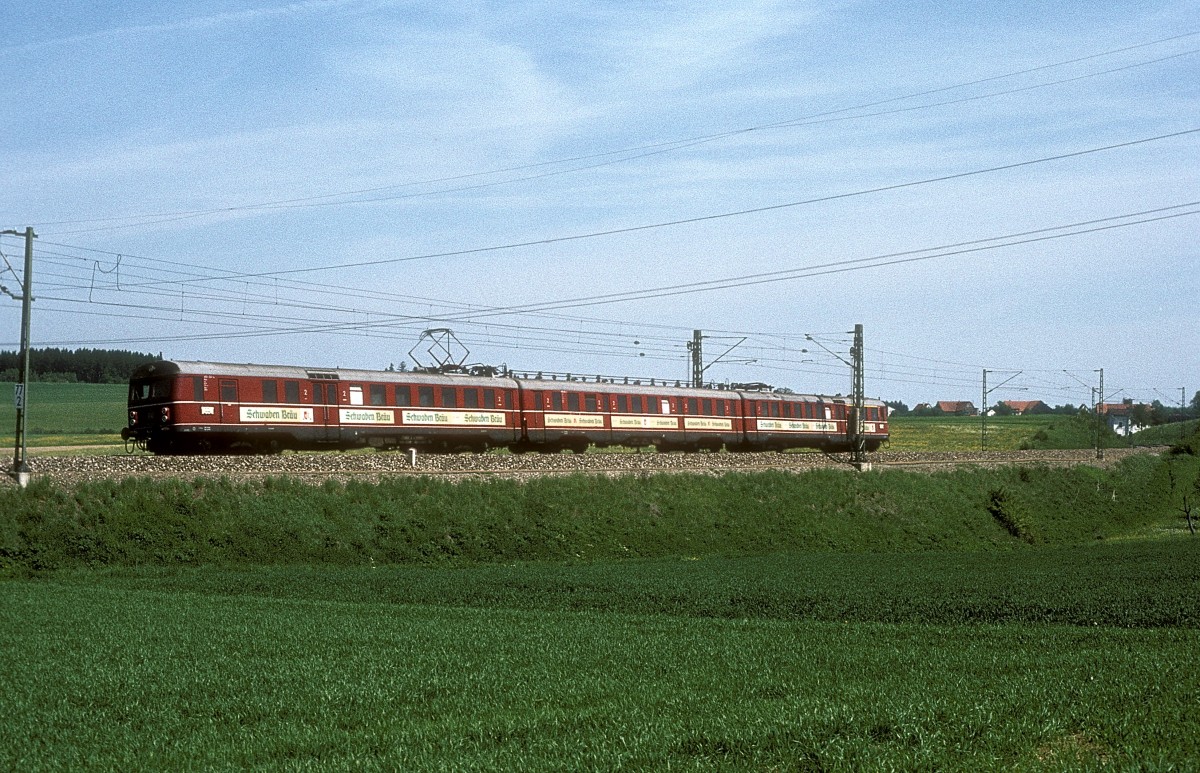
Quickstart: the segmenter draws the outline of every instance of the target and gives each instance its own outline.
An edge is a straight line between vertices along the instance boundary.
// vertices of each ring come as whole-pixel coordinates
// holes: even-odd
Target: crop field
[[[70,445],[120,445],[120,430],[125,424],[127,386],[118,384],[33,383],[29,387],[29,402],[26,416],[27,442],[30,447]],[[0,382],[0,445],[12,448],[15,431],[15,409],[12,397],[14,388],[11,383]]]
[[[1002,770],[1195,769],[1200,766],[1200,539],[1188,534],[1177,506],[1200,478],[1200,460],[1186,454],[1130,457],[1109,468],[978,468],[931,474],[816,470],[808,473],[468,481],[417,479],[313,486],[283,479],[258,482],[132,480],[0,490],[0,714],[0,769],[575,770]]]
[[[909,611],[906,622],[871,623],[851,604],[844,620],[624,612],[631,586],[599,588],[605,610],[537,609],[521,603],[519,590],[497,604],[409,603],[392,597],[421,572],[428,587],[445,580],[467,597],[473,573],[426,569],[388,573],[364,586],[345,576],[304,569],[280,570],[258,587],[254,574],[204,575],[194,584],[186,571],[158,588],[153,574],[7,584],[0,608],[6,665],[0,684],[0,764],[7,769],[227,768],[465,770],[664,769],[956,769],[1188,768],[1200,759],[1200,722],[1194,718],[1200,671],[1194,664],[1200,636],[1194,626],[1133,627],[1025,622],[941,624]],[[510,577],[554,588],[558,607],[569,606],[574,581],[570,567],[512,567]],[[691,573],[674,588],[678,598],[692,598],[702,577],[719,584],[743,570],[734,562]],[[953,583],[971,583],[971,570],[943,568],[941,598],[953,598]],[[867,602],[895,572],[884,569],[849,594]],[[1007,600],[1023,617],[1036,616],[1039,605],[1011,592]],[[620,577],[622,565],[581,567],[583,584],[598,574]],[[1171,564],[1196,566],[1194,549]],[[1136,606],[1139,598],[1125,593],[1119,605]],[[1139,591],[1147,599],[1163,584]],[[1091,572],[1072,577],[1087,585]]]
[[[962,416],[922,417],[903,416],[892,419],[889,423],[891,437],[885,449],[896,451],[977,451],[981,449],[982,418]],[[1056,415],[1041,416],[1023,416],[989,417],[987,421],[986,448],[995,451],[1019,449],[1040,430],[1050,428],[1072,418]]]

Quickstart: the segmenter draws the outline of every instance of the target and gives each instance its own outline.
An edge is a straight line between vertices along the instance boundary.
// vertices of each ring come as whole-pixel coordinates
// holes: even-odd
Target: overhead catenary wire
[[[667,153],[717,141],[775,129],[800,127],[835,121],[857,120],[993,98],[1098,77],[1200,53],[1200,49],[1193,49],[1095,72],[1052,81],[950,100],[871,113],[845,114],[1046,71],[1197,36],[1200,32],[1192,31],[1060,61],[940,87],[931,88],[845,107],[826,110],[799,117],[718,132],[606,151],[418,181],[247,204],[122,216],[52,221],[34,224],[43,229],[61,225],[100,223],[128,220],[138,221],[111,229],[175,222],[186,219],[229,213],[373,203],[427,195],[452,193],[523,182],[582,171]],[[497,181],[416,193],[362,199],[353,197],[427,185],[461,181],[579,162],[609,158],[603,162]],[[95,228],[61,233],[65,235],[93,232],[110,228]]]

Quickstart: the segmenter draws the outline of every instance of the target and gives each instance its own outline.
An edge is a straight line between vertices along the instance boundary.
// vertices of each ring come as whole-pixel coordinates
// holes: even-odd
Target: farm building
[[[1000,403],[1012,410],[1015,415],[1023,415],[1046,414],[1052,412],[1052,408],[1040,400],[1021,401],[1015,400],[1005,400]]]

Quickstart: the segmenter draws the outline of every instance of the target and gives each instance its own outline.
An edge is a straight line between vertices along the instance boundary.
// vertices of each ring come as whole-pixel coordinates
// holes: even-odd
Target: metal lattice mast
[[[860,467],[866,462],[865,435],[865,393],[863,324],[856,324],[854,330],[854,341],[851,351],[853,378],[853,398],[852,459],[852,463]]]

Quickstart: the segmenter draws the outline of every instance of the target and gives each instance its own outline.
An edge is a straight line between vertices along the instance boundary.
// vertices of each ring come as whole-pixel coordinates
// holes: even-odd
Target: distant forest
[[[126,383],[133,370],[141,364],[158,360],[162,356],[120,350],[35,348],[30,351],[30,381],[51,382],[108,383]],[[20,357],[17,351],[0,351],[0,382],[14,382],[19,380]]]

